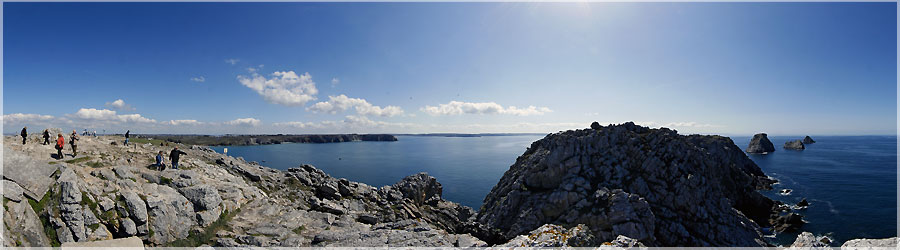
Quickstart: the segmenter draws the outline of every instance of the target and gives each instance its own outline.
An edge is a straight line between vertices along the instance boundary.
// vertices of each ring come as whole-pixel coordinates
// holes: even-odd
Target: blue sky
[[[896,3],[3,3],[3,132],[15,132],[23,126],[117,131],[127,129],[141,133],[307,133],[546,132],[587,127],[592,120],[606,124],[633,121],[645,125],[670,127],[685,133],[748,135],[753,133],[830,135],[895,134],[897,129],[897,48]]]

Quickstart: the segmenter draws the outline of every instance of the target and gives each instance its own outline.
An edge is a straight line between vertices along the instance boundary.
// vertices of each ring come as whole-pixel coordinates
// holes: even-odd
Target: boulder
[[[155,244],[161,244],[188,237],[191,228],[197,225],[196,216],[192,203],[174,189],[170,187],[153,184],[148,184],[144,186],[148,194],[147,201],[148,211],[150,219],[148,224],[151,231],[155,232],[147,240]],[[141,234],[142,229],[138,228],[138,233]]]
[[[790,247],[792,249],[796,248],[807,249],[813,249],[811,248],[820,249],[825,249],[829,250],[832,248],[828,245],[831,243],[830,239],[824,236],[816,236],[809,232],[803,232],[797,236],[797,237]]]
[[[814,141],[810,136],[806,136],[802,141],[803,144],[811,144],[815,143],[815,139]]]
[[[206,184],[199,185],[185,188],[180,190],[182,195],[190,201],[194,206],[195,211],[211,210],[216,208],[222,203],[222,199],[217,190],[211,186]]]
[[[414,204],[421,205],[427,201],[433,199],[441,199],[442,191],[442,186],[434,177],[430,176],[426,173],[422,172],[417,174],[405,177],[400,181],[392,185],[394,189],[399,190],[403,197],[412,200]]]
[[[758,154],[763,153],[774,152],[775,150],[774,146],[768,138],[766,133],[759,133],[754,135],[750,142],[746,152],[751,153]]]
[[[595,121],[590,124],[590,128],[596,130],[598,130],[602,128],[602,127],[599,123]]]
[[[39,162],[18,151],[12,150],[8,148],[4,148],[3,153],[3,178],[14,182],[23,188],[26,196],[35,200],[41,200],[49,189],[53,181],[50,177],[58,168],[58,164],[51,165],[46,162]]]
[[[148,215],[147,206],[143,199],[138,195],[133,192],[129,191],[122,191],[122,197],[127,208],[129,213],[130,217],[134,219],[137,223],[142,224],[146,223],[148,220]]]
[[[15,202],[21,202],[24,198],[24,189],[20,186],[14,182],[7,180],[2,180],[3,190],[3,197]]]
[[[136,179],[136,177],[128,166],[118,166],[114,168],[113,167],[113,171],[119,178],[126,179]]]
[[[27,202],[19,202],[7,201],[3,206],[6,210],[3,217],[3,221],[8,228],[4,228],[4,234],[9,234],[14,240],[19,242],[19,246],[24,247],[43,247],[50,246],[50,240],[44,233],[44,229],[38,216],[32,208]],[[8,243],[4,242],[4,246],[8,246]]]
[[[785,141],[784,147],[785,149],[796,150],[804,150],[805,148],[804,144],[800,141],[802,140],[794,140],[786,142]]]
[[[808,207],[809,205],[808,201],[805,198],[803,199],[795,205],[798,207]]]

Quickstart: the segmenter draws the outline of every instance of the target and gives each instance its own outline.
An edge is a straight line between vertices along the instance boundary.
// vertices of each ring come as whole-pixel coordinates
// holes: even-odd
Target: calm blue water
[[[807,210],[801,211],[808,223],[801,230],[819,234],[830,234],[838,246],[850,238],[883,238],[897,235],[897,138],[878,136],[827,136],[813,137],[818,143],[809,145],[805,151],[787,151],[781,147],[785,141],[803,138],[802,137],[769,137],[778,151],[765,155],[749,155],[764,171],[782,182],[774,188],[794,190],[790,196],[779,196],[776,191],[764,192],[771,198],[793,204],[806,197],[811,204]],[[522,136],[450,137],[399,136],[397,142],[362,142],[319,144],[290,144],[228,147],[230,155],[243,157],[249,161],[258,161],[263,165],[283,170],[306,163],[314,165],[332,176],[366,183],[377,187],[392,184],[406,176],[420,172],[428,172],[444,185],[443,197],[477,209],[485,196],[519,155],[533,142],[544,136]],[[797,234],[780,234],[773,240],[777,243],[790,244]],[[740,148],[745,149],[751,139],[747,137],[731,137]],[[213,147],[220,153],[223,147]]]
[[[810,203],[810,207],[800,212],[808,222],[801,230],[818,234],[830,234],[837,246],[849,239],[858,238],[881,238],[897,236],[897,136],[823,136],[813,137],[816,143],[808,145],[804,151],[783,150],[783,144],[788,140],[802,139],[802,136],[783,137],[785,136],[768,137],[776,147],[776,152],[765,155],[752,155],[748,156],[767,174],[780,180],[774,191],[764,192],[768,197],[791,204],[795,204],[805,197]],[[788,245],[796,238],[796,234],[783,234],[776,237],[776,243]],[[732,137],[735,144],[745,150],[749,143],[750,137]],[[781,189],[793,189],[792,193],[786,197],[776,193]]]
[[[426,172],[435,177],[443,185],[443,198],[478,209],[485,197],[502,176],[531,143],[543,137],[535,135],[516,136],[450,137],[415,136],[398,136],[398,142],[356,142],[313,144],[300,143],[252,146],[228,146],[229,155],[242,157],[246,160],[259,162],[263,165],[278,169],[285,169],[304,164],[310,164],[337,178],[343,178],[368,184],[377,187],[394,184],[404,177],[420,172]],[[221,153],[224,147],[211,147]]]

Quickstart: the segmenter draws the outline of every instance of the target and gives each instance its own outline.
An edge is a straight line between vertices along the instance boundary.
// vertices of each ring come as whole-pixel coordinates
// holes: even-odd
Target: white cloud
[[[378,106],[375,106],[363,99],[357,98],[350,98],[343,94],[338,96],[329,96],[329,101],[323,102],[319,102],[306,109],[309,111],[335,114],[336,113],[345,111],[353,107],[359,115],[370,115],[386,117],[391,117],[401,115],[405,112],[400,107],[394,106],[388,106],[383,108]]]
[[[322,123],[307,122],[303,122],[295,121],[293,122],[287,122],[273,123],[274,126],[279,127],[285,127],[302,128],[300,129],[307,128],[323,128]]]
[[[332,78],[331,82],[331,86],[334,87],[340,83],[340,80],[337,78]]]
[[[12,124],[24,123],[37,122],[44,122],[53,120],[55,117],[49,115],[29,114],[17,113],[12,114],[2,115],[2,122]]]
[[[227,125],[246,126],[257,126],[261,124],[260,120],[253,118],[240,118],[230,121],[225,122],[223,123]]]
[[[194,77],[190,78],[191,81],[198,82],[205,82],[205,77],[203,76],[199,76],[201,77]]]
[[[165,122],[163,122],[163,124],[176,126],[185,125],[202,125],[206,123],[195,120],[191,119],[189,120],[172,120]]]
[[[237,78],[241,84],[257,92],[265,100],[270,103],[288,106],[301,106],[308,102],[316,99],[315,95],[319,92],[318,91],[308,72],[298,76],[294,71],[279,71],[273,73],[271,78],[267,78],[254,72],[249,77],[240,75]]]
[[[80,108],[76,113],[68,115],[70,118],[77,119],[83,121],[101,121],[112,122],[135,123],[155,123],[155,120],[143,117],[139,114],[129,114],[119,115],[115,111],[104,109],[84,108]]]
[[[134,110],[134,108],[127,104],[122,99],[118,99],[112,102],[106,102],[104,106],[114,109],[126,111]]]
[[[553,111],[546,107],[540,107],[530,106],[526,108],[518,108],[514,106],[504,107],[494,102],[484,102],[480,103],[466,102],[452,101],[446,104],[440,104],[437,106],[426,106],[420,109],[422,111],[432,116],[443,115],[479,114],[507,114],[520,116],[539,115],[545,114]]]
[[[241,60],[238,59],[226,59],[225,62],[230,64],[233,65],[237,65],[235,64]]]

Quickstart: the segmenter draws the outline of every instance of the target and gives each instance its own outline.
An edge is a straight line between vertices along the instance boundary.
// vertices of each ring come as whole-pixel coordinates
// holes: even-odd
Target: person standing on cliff
[[[170,153],[170,157],[172,164],[172,168],[174,169],[178,169],[178,162],[180,158],[180,155],[186,155],[186,153],[180,150],[179,151],[177,147],[174,147],[172,151]]]
[[[22,138],[22,143],[23,145],[26,144],[27,132],[27,126],[25,126],[21,131],[20,135],[21,135],[23,139]]]
[[[127,130],[125,134],[124,133],[125,141],[123,145],[127,146],[129,140],[130,134],[130,130]]]
[[[76,130],[73,130],[71,135],[70,138],[70,143],[73,153],[73,157],[77,157],[77,146],[76,141],[80,140],[79,139]]]
[[[50,144],[49,139],[50,138],[49,129],[45,129],[42,136],[44,140],[43,143],[43,145],[47,145]]]
[[[156,156],[156,164],[155,164],[158,170],[161,171],[165,169],[165,166],[163,162],[163,151],[159,151],[157,155]]]
[[[63,159],[62,150],[65,144],[64,138],[62,134],[60,133],[58,133],[58,138],[55,147],[57,150],[57,159]]]

